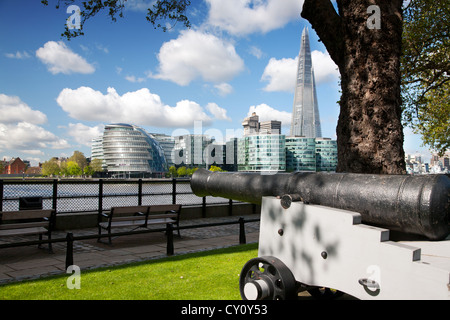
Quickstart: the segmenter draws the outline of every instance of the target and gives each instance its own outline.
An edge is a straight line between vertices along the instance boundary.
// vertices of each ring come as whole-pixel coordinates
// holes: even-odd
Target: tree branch
[[[343,66],[344,56],[344,52],[343,48],[344,46],[342,24],[341,18],[334,8],[330,0],[305,0],[301,16],[310,22],[320,39],[324,44],[332,59],[339,67]]]

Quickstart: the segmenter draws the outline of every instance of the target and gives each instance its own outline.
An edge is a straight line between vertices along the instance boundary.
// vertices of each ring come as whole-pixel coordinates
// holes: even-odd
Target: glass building
[[[163,149],[167,164],[168,167],[173,166],[175,163],[173,156],[174,151],[175,141],[174,137],[168,135],[155,133],[150,134],[154,137],[162,148]]]
[[[329,138],[316,138],[316,171],[335,171],[337,166],[337,141]]]
[[[315,83],[314,71],[312,64],[311,54],[308,29],[306,27],[302,33],[300,53],[299,52],[297,75],[293,106],[292,119],[290,133],[291,136],[303,136],[309,138],[322,137],[319,111]]]
[[[188,134],[186,135],[176,136],[173,154],[174,154],[173,158],[175,165],[194,167],[201,167],[205,168],[212,164],[222,165],[224,162],[224,146],[215,142],[215,139],[207,135],[199,134]]]
[[[105,126],[102,145],[103,149],[103,157],[107,171],[114,176],[131,177],[156,176],[167,171],[167,164],[163,149],[154,137],[143,129],[133,125],[117,123]]]
[[[259,172],[269,172],[286,171],[285,135],[275,134],[256,134],[242,137],[238,141],[238,171]]]
[[[290,172],[301,171],[316,171],[316,138],[294,137],[286,137],[286,170]]]
[[[329,138],[317,138],[295,137],[286,137],[286,170],[290,172],[297,171],[327,171],[332,172],[336,171],[337,163],[337,141]]]

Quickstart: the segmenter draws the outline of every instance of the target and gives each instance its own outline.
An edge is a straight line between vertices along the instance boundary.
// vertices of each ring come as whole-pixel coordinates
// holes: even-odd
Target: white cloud
[[[67,141],[58,137],[54,134],[35,124],[24,122],[20,122],[16,124],[0,124],[0,145],[6,149],[25,150],[29,153],[38,153],[38,150],[46,148],[58,149],[71,147],[70,146]]]
[[[271,58],[265,69],[261,78],[262,81],[269,81],[268,85],[263,90],[272,92],[275,91],[284,91],[291,92],[294,90],[295,84],[297,65],[297,59],[284,58],[278,61],[276,58]]]
[[[338,80],[340,74],[337,66],[331,58],[328,52],[323,52],[315,50],[311,53],[316,83],[317,85],[323,83],[332,82]]]
[[[213,86],[216,88],[219,95],[224,96],[228,95],[229,94],[233,91],[233,87],[230,84],[226,83],[221,83]]]
[[[231,117],[230,119],[227,115],[227,110],[218,106],[216,103],[208,103],[206,107],[211,114],[217,119],[220,120],[224,120],[231,121]]]
[[[202,121],[207,125],[211,123],[213,118],[205,113],[204,109],[197,103],[189,100],[178,101],[174,107],[164,104],[159,96],[150,92],[147,88],[119,95],[114,88],[108,88],[106,94],[88,87],[81,87],[74,90],[66,88],[61,91],[57,99],[57,103],[74,119],[90,121],[113,122],[122,122],[159,127],[176,127],[191,126],[197,120]],[[211,109],[216,112],[219,109]]]
[[[92,127],[87,126],[81,123],[75,123],[77,124],[70,123],[68,129],[68,134],[73,137],[76,142],[82,145],[89,146],[89,148],[92,144],[92,139],[96,138],[103,134],[104,129],[104,125],[102,124]]]
[[[31,154],[42,154],[42,149],[47,148],[57,149],[70,147],[67,141],[48,131],[39,125],[47,122],[47,118],[45,114],[37,110],[32,109],[18,97],[0,94],[0,145],[3,151],[9,149]]]
[[[0,122],[6,124],[21,122],[25,122],[37,124],[42,124],[47,122],[47,118],[45,114],[37,110],[33,110],[25,103],[18,97],[14,96],[8,96],[4,94],[0,94]]]
[[[280,121],[282,122],[282,126],[290,126],[291,122],[291,113],[284,111],[280,111],[269,106],[270,105],[264,104],[259,104],[261,105],[254,106],[250,106],[247,116],[251,116],[254,111],[259,117],[260,122],[273,120]]]
[[[147,9],[152,7],[155,2],[154,0],[127,0],[124,4],[126,9],[130,10],[135,11],[147,12]]]
[[[126,76],[125,79],[130,82],[135,83],[140,83],[145,81],[145,78],[140,77],[136,77],[133,75],[131,76]]]
[[[25,153],[33,155],[44,155],[45,153],[41,150],[20,150],[24,153]],[[40,158],[28,158],[26,159],[32,161],[30,160],[40,161]]]
[[[5,56],[9,58],[16,59],[26,59],[31,57],[31,55],[26,51],[21,52],[17,51],[16,53],[6,53]]]
[[[158,58],[160,64],[158,74],[149,76],[154,78],[172,81],[183,86],[187,85],[195,79],[200,78],[207,82],[220,83],[231,79],[244,69],[244,62],[235,51],[235,47],[230,43],[218,38],[214,35],[190,29],[182,31],[177,39],[172,40],[163,44],[159,51]]]
[[[48,41],[44,46],[40,48],[36,51],[36,55],[43,63],[47,65],[48,69],[52,74],[56,74],[60,73],[67,74],[76,73],[89,74],[94,72],[96,69],[83,58],[74,52],[69,48],[61,41],[57,42],[53,41]]]
[[[263,55],[263,53],[260,48],[259,48],[255,46],[251,46],[249,49],[249,53],[256,57],[258,59],[260,59]]]
[[[298,57],[294,59],[288,58],[283,58],[279,60],[271,58],[265,69],[261,78],[262,81],[268,81],[267,86],[263,89],[266,91],[280,91],[293,92],[295,87],[295,82],[297,70]],[[339,72],[336,65],[332,60],[328,53],[324,53],[316,50],[311,53],[313,65],[316,84],[317,85],[338,80]]]
[[[303,4],[303,0],[229,0],[225,1],[221,0],[206,0],[210,7],[208,20],[208,24],[222,29],[236,35],[247,35],[255,32],[266,33],[272,30],[277,29],[282,27],[292,20],[299,19]]]

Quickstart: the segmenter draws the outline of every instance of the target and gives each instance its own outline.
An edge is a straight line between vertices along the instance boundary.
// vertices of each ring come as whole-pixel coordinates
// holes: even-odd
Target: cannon
[[[267,174],[240,172],[221,173],[198,169],[192,177],[191,182],[191,188],[198,197],[211,196],[227,198],[256,204],[260,204],[264,196],[279,196],[284,206],[288,206],[292,201],[301,200],[307,203],[320,205],[357,212],[361,214],[362,222],[402,232],[426,236],[429,240],[442,240],[450,234],[450,179],[444,175],[423,175],[419,176],[401,175],[385,175],[338,173],[326,173],[306,172]]]
[[[210,196],[227,198],[261,205],[261,215],[258,257],[247,262],[242,270],[240,278],[240,291],[243,299],[287,299],[297,297],[298,293],[306,290],[311,293],[346,293],[358,298],[383,299],[450,299],[450,178],[444,175],[389,175],[303,172],[267,174],[240,172],[219,173],[200,169],[192,175],[191,187],[195,195],[203,197]],[[390,239],[391,233],[401,236],[394,241]]]

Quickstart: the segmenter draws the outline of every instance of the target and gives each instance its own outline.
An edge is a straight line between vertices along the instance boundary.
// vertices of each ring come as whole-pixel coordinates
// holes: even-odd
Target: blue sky
[[[309,27],[323,135],[334,139],[339,110],[336,103],[339,99],[338,71],[307,21],[300,17],[302,0],[193,0],[188,12],[192,25],[190,30],[177,25],[167,32],[156,30],[145,20],[145,9],[152,0],[128,0],[123,18],[114,23],[104,14],[88,20],[84,28],[85,35],[69,41],[61,37],[67,18],[71,15],[62,1],[60,9],[55,9],[56,0],[49,0],[49,6],[42,5],[39,0],[0,0],[0,154],[2,158],[20,157],[31,161],[34,166],[55,156],[70,156],[76,149],[90,157],[91,139],[101,134],[106,124],[120,122],[138,125],[150,132],[174,135],[190,132],[210,134],[218,139],[241,135],[242,120],[254,110],[262,120],[282,120],[284,134],[288,134],[292,108],[297,56],[299,52],[301,33],[304,27]],[[420,139],[405,129],[405,152],[415,154],[419,152],[429,157],[427,149],[420,148]]]

